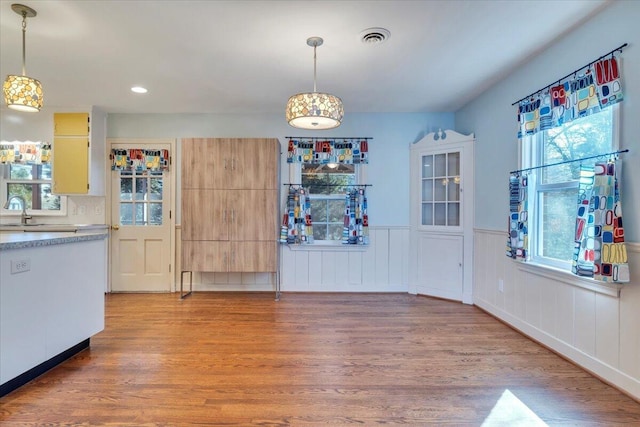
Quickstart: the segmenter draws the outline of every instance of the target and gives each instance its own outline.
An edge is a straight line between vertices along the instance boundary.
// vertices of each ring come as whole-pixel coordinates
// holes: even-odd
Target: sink
[[[90,231],[99,230],[101,229],[106,230],[107,226],[103,224],[48,224],[38,223],[22,224],[16,223],[14,224],[0,224],[0,231],[10,231],[17,232],[21,231],[28,232],[67,232]]]

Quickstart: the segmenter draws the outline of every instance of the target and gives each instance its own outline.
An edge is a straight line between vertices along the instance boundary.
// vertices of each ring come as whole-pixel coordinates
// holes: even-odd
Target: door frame
[[[464,135],[451,130],[439,131],[428,134],[410,146],[410,254],[409,265],[409,293],[417,294],[419,281],[418,274],[418,233],[428,233],[434,235],[453,235],[462,236],[463,240],[462,267],[462,302],[466,304],[473,304],[473,292],[474,210],[474,165],[475,161],[474,150],[475,134]],[[421,225],[421,186],[419,182],[421,178],[421,154],[433,154],[460,150],[461,158],[460,170],[461,174],[461,226],[451,230],[439,226],[427,227]]]
[[[176,200],[177,176],[179,172],[176,168],[179,162],[176,159],[177,152],[176,148],[177,146],[176,139],[168,138],[107,138],[107,144],[106,169],[108,174],[107,178],[106,193],[106,200],[108,204],[105,207],[107,223],[109,230],[109,234],[107,280],[107,292],[111,292],[111,286],[112,282],[111,273],[111,265],[112,261],[111,256],[113,248],[111,208],[114,201],[113,199],[112,176],[110,153],[113,144],[128,144],[138,147],[143,148],[147,146],[158,144],[170,144],[169,161],[169,165],[171,172],[169,180],[171,187],[169,205],[170,212],[169,217],[169,242],[170,246],[169,251],[170,273],[170,292],[176,292],[176,276],[177,272],[176,257]]]

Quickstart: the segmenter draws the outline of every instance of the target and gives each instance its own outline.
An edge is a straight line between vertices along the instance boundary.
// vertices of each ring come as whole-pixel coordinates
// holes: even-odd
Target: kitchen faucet
[[[22,196],[18,195],[10,195],[3,207],[4,209],[8,209],[10,206],[11,201],[14,199],[18,199],[21,203],[22,208],[21,219],[21,224],[25,226],[28,222],[28,220],[32,219],[32,216],[27,214],[26,210],[27,204],[26,206],[26,201]]]

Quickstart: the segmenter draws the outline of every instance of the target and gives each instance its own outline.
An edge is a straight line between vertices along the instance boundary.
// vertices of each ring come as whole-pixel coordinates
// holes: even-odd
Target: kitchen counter
[[[90,346],[90,337],[104,329],[104,295],[107,285],[107,267],[108,229],[105,225],[98,227],[77,228],[74,232],[12,230],[0,232],[0,397],[17,388],[68,358]]]
[[[4,250],[25,248],[63,244],[85,241],[105,239],[108,235],[107,227],[103,225],[103,229],[95,228],[71,232],[27,231],[21,231],[17,230],[13,231],[0,231],[0,250]]]

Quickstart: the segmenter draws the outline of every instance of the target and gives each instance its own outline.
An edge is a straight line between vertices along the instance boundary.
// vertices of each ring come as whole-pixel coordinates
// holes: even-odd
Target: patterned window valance
[[[519,123],[518,138],[520,139],[527,135],[532,135],[538,132],[560,126],[573,120],[599,112],[603,109],[623,100],[622,81],[622,75],[617,58],[613,56],[614,52],[623,49],[624,45],[612,52],[610,58],[600,59],[582,68],[553,84],[517,102],[518,106],[518,119]]]
[[[335,163],[340,164],[368,164],[368,138],[315,138],[289,137],[287,163],[302,163],[325,164]]]
[[[111,169],[121,171],[140,172],[145,171],[160,172],[169,170],[169,150],[165,149],[112,149],[110,157],[112,164]]]
[[[48,164],[51,160],[51,144],[46,142],[16,141],[11,142],[3,141],[0,144],[0,164]]]

